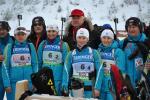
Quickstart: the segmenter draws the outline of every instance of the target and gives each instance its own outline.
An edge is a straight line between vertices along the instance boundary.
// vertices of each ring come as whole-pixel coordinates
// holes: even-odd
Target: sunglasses
[[[53,33],[57,31],[54,30],[49,30],[47,31],[48,33],[53,32]]]
[[[32,25],[34,26],[42,26],[42,24],[40,23],[36,24]]]

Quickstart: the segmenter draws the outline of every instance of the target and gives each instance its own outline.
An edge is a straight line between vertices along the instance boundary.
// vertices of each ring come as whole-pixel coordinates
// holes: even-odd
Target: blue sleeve
[[[101,58],[97,50],[93,50],[94,61],[94,65],[96,69],[96,71],[97,73],[99,69],[102,62],[101,63]]]
[[[11,52],[11,46],[13,45],[9,44],[5,47],[4,52],[4,58],[5,58],[2,64],[2,75],[4,87],[6,88],[11,86],[10,81],[10,72],[9,74],[10,70],[10,68],[11,64],[10,66]]]
[[[33,71],[34,73],[38,71],[38,62],[37,55],[34,45],[32,43],[28,43],[30,44],[31,54],[31,60]]]
[[[68,44],[65,42],[63,42],[62,52],[62,56],[63,62],[65,62],[66,57],[69,51],[70,51],[69,48]]]
[[[114,53],[116,54],[114,54],[115,58],[116,64],[123,73],[125,72],[125,56],[124,52],[120,49],[116,49]]]
[[[44,45],[43,47],[45,41],[45,40],[41,42],[38,48],[37,54],[38,56],[38,69],[39,71],[42,67],[43,61],[43,49]]]
[[[68,91],[68,86],[71,75],[72,59],[72,54],[73,53],[69,52],[65,60],[63,72],[63,76],[62,85],[63,88],[67,90],[65,91]]]
[[[103,74],[102,67],[102,63],[99,53],[95,50],[93,50],[94,59],[94,63],[96,68],[96,74],[97,72],[96,76],[95,87],[96,90],[100,90],[102,81]]]
[[[123,47],[124,40],[120,40],[122,41],[119,41],[119,48],[122,49]]]

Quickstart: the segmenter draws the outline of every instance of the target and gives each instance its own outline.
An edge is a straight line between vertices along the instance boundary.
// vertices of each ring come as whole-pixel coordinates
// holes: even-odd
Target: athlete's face
[[[40,23],[35,23],[34,25],[34,29],[35,33],[40,34],[42,33],[43,29],[44,29],[42,24]]]
[[[101,37],[102,44],[105,46],[108,46],[112,44],[113,39],[107,36],[102,36],[104,37]]]
[[[20,42],[24,42],[26,40],[27,36],[25,33],[17,33],[19,34],[15,34],[15,39]]]
[[[139,27],[134,25],[129,25],[128,28],[128,33],[133,36],[137,36],[138,34],[139,33],[140,33]]]
[[[82,16],[72,16],[72,21],[71,22],[72,26],[77,27],[81,26],[82,25],[84,21],[84,17]]]
[[[57,31],[53,30],[48,30],[47,33],[47,37],[50,39],[55,39],[57,37],[58,33]]]
[[[89,39],[84,36],[78,36],[77,39],[77,45],[80,49],[81,48],[85,45],[87,44],[88,40]]]
[[[8,33],[9,32],[5,29],[0,27],[0,37],[5,37]]]

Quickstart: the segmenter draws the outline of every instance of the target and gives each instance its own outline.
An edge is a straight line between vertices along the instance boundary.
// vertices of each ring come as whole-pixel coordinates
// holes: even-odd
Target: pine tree
[[[60,13],[62,10],[61,6],[59,4],[57,12]]]
[[[47,6],[48,5],[50,1],[48,0],[43,0],[43,7],[44,9],[46,5]]]
[[[123,21],[126,21],[126,17],[124,13],[122,16]]]
[[[114,2],[115,1],[113,1],[110,7],[110,13],[114,14],[117,13],[117,9],[118,10]]]
[[[13,17],[13,11],[11,9],[7,8],[2,14],[2,19],[8,21],[12,19]]]
[[[30,5],[32,2],[32,0],[24,0],[24,5]]]
[[[104,4],[104,1],[103,0],[99,0],[99,4]]]
[[[2,5],[6,3],[5,0],[0,0],[0,5]]]
[[[96,7],[97,7],[97,0],[93,0],[93,6]]]

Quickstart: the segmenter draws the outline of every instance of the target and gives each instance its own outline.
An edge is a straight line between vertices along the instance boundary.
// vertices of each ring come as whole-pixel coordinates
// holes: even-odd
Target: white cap
[[[17,27],[14,32],[14,34],[24,33],[27,34],[28,33],[25,27]]]
[[[56,30],[54,31],[59,32],[59,29],[57,25],[48,25],[46,28],[47,32],[49,30]]]
[[[110,38],[114,39],[114,34],[111,30],[107,29],[106,28],[103,32],[102,30],[101,37],[101,38],[105,36],[109,37]]]
[[[81,28],[77,31],[76,38],[80,36],[83,36],[89,39],[89,31],[85,28]]]

